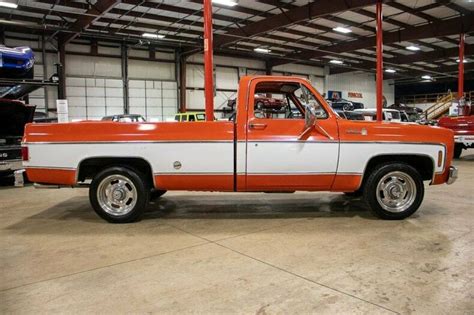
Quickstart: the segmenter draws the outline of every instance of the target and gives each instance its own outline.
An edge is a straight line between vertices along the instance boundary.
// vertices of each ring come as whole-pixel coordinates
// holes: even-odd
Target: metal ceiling
[[[294,62],[330,67],[331,73],[340,73],[357,70],[372,71],[375,67],[375,0],[234,0],[239,4],[232,7],[215,4],[213,11],[215,48],[217,52],[228,55],[249,56],[267,61],[269,67]],[[47,34],[63,43],[83,38],[93,38],[116,41],[139,42],[144,32],[165,35],[163,39],[149,40],[151,45],[179,49],[182,54],[201,52],[203,27],[202,16],[202,0],[156,0],[152,1],[112,0],[91,1],[83,0],[39,0],[35,1],[19,0],[17,9],[0,8],[0,23],[4,30],[17,31],[21,29]],[[385,74],[398,80],[408,79],[425,74],[430,74],[434,77],[455,77],[457,70],[457,45],[459,33],[467,33],[466,48],[466,73],[472,75],[474,71],[474,37],[469,35],[474,34],[474,2],[467,0],[448,1],[444,0],[403,0],[393,1],[385,0],[384,5],[384,67],[398,70],[395,74]],[[351,29],[351,33],[343,34],[333,30],[337,25]],[[272,51],[268,54],[254,53],[254,48],[265,48]],[[332,59],[343,60],[344,65],[335,65],[328,63]],[[415,52],[405,49],[411,44],[421,49]]]

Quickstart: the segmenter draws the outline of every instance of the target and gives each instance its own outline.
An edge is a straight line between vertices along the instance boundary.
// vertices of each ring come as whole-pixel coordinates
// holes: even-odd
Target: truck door
[[[275,81],[263,78],[256,78],[251,81],[248,97],[248,105],[246,180],[246,191],[255,191],[330,190],[337,168],[339,144],[336,118],[332,112],[326,108],[326,104],[321,96],[306,80],[291,78],[282,78]],[[309,102],[315,105],[318,120],[315,127],[309,129],[305,128],[304,107]]]

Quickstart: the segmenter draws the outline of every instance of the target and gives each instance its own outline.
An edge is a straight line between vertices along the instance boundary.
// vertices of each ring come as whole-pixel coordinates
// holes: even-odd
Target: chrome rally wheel
[[[89,199],[96,213],[102,218],[112,223],[127,223],[137,221],[144,212],[149,200],[150,188],[144,179],[146,176],[135,170],[127,167],[117,166],[113,166],[105,169],[98,173],[93,179],[89,189]]]
[[[415,200],[416,194],[416,186],[414,180],[407,174],[399,171],[395,171],[387,174],[381,178],[377,186],[377,200],[382,208],[387,211],[396,213],[403,212],[412,205]]]
[[[102,209],[111,215],[116,216],[122,216],[127,214],[132,211],[137,201],[138,195],[136,187],[131,180],[124,176],[120,175],[110,175],[101,181],[97,190],[97,199]]]

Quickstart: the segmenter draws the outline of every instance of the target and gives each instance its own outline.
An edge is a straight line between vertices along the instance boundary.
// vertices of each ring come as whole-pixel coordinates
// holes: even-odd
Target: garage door
[[[70,120],[81,120],[85,119],[92,120],[99,120],[104,116],[116,114],[123,114],[123,83],[121,79],[98,78],[72,77],[67,77],[66,82],[67,89],[66,91],[69,104],[69,116]]]
[[[165,121],[173,118],[177,111],[177,83],[173,81],[143,80],[129,80],[129,106],[131,114],[139,114],[145,117],[149,121]]]

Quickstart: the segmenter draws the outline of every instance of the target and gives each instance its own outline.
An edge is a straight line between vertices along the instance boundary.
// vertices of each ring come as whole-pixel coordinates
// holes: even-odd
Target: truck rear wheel
[[[149,189],[143,180],[144,176],[140,174],[136,171],[128,168],[116,166],[105,169],[96,175],[91,184],[89,191],[89,199],[96,213],[102,218],[112,223],[127,223],[139,220],[141,216],[144,212],[149,200]]]
[[[394,163],[392,162],[379,165],[375,168],[369,176],[366,182],[364,192],[364,198],[373,213],[380,218],[391,220],[398,220],[406,218],[413,214],[420,206],[424,196],[424,187],[422,178],[416,169],[409,165],[404,163]]]

